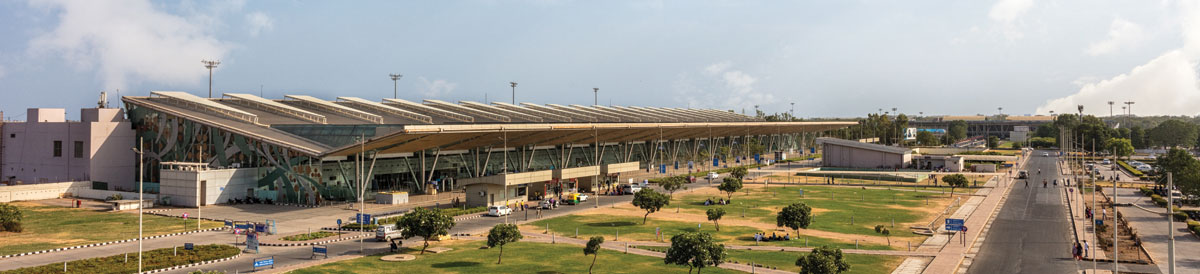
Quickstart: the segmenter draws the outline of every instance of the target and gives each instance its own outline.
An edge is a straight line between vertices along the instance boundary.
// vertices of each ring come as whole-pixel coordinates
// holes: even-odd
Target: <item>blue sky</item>
[[[511,101],[509,81],[518,81],[517,101],[544,103],[592,104],[591,88],[600,87],[600,104],[720,108],[752,111],[755,104],[767,112],[786,112],[794,101],[798,117],[854,116],[894,107],[905,113],[946,114],[992,114],[1001,106],[1007,115],[1073,111],[1075,105],[1084,104],[1088,113],[1108,114],[1106,101],[1136,101],[1135,114],[1198,114],[1200,109],[1197,69],[1200,51],[1200,5],[1193,1],[1013,1],[297,1],[0,1],[0,108],[10,118],[22,119],[25,107],[63,107],[76,116],[78,108],[94,106],[99,90],[120,91],[122,95],[146,95],[153,90],[181,90],[206,95],[208,77],[200,59],[219,59],[223,63],[214,71],[214,92],[262,92],[268,98],[282,98],[284,94],[306,94],[328,99],[346,95],[378,100],[393,95],[389,73],[405,74],[399,83],[400,98],[419,99]]]

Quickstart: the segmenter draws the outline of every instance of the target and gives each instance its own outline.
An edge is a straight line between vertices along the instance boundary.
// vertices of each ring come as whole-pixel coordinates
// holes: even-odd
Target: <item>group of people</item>
[[[728,200],[723,199],[725,198],[720,198],[718,201],[714,202],[710,197],[705,201],[704,205],[708,206],[709,205],[726,205],[730,203],[732,199]]]
[[[783,236],[778,236],[773,232],[771,236],[766,236],[765,233],[755,233],[754,236],[756,242],[768,241],[791,241],[790,233]]]
[[[1089,207],[1085,209],[1085,217],[1088,219],[1093,219],[1094,217],[1094,213],[1091,207]],[[1107,219],[1107,209],[1102,209],[1102,218],[1100,219]]]
[[[1088,255],[1090,246],[1085,239],[1082,243],[1076,241],[1073,246],[1071,251],[1074,259],[1077,260],[1081,260]]]

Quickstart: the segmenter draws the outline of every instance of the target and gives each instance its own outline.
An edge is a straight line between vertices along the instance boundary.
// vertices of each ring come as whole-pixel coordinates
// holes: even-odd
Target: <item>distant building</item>
[[[834,138],[822,137],[816,139],[816,144],[823,145],[822,166],[829,167],[858,168],[907,168],[912,162],[912,150],[905,148],[859,142]]]
[[[1014,138],[1014,132],[1019,131],[1017,127],[1023,127],[1025,132],[1036,132],[1038,127],[1052,123],[1054,120],[1054,116],[1035,115],[1037,116],[1005,116],[1001,117],[976,115],[977,116],[950,116],[934,117],[931,119],[916,120],[908,122],[910,126],[915,127],[923,131],[932,130],[947,130],[952,122],[957,121],[964,121],[967,125],[967,137],[982,136],[996,136],[1002,139],[1010,139]],[[1024,133],[1015,133],[1019,135]]]
[[[79,122],[66,120],[65,110],[60,108],[32,108],[27,110],[26,122],[0,122],[0,181],[25,184],[73,181],[90,181],[107,183],[110,189],[120,188],[130,190],[135,187],[134,178],[135,157],[133,150],[134,130],[121,109],[105,108],[82,108]]]

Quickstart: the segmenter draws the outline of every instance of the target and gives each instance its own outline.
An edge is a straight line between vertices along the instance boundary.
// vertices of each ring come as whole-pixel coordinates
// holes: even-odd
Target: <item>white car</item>
[[[1143,172],[1149,172],[1153,170],[1153,169],[1151,166],[1147,165],[1141,165],[1137,167],[1136,170]]]
[[[715,172],[709,172],[706,177],[707,178],[713,180],[719,179],[719,174]]]
[[[1050,153],[1045,152],[1044,153],[1043,151],[1042,156],[1047,157],[1051,156],[1048,154]]]
[[[586,194],[584,194],[580,193],[578,196],[579,202],[583,202],[588,200],[587,199],[590,197]]]
[[[497,217],[511,214],[512,213],[512,209],[507,207],[508,206],[501,205],[499,206],[489,206],[487,215],[491,216],[495,216]]]
[[[1111,164],[1111,161],[1107,159],[1106,159],[1101,162],[1101,163],[1105,165],[1107,165]]]

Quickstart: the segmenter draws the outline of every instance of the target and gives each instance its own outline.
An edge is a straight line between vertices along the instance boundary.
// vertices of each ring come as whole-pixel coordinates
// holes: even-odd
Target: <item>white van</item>
[[[381,241],[388,242],[394,238],[399,238],[401,234],[401,230],[397,229],[395,224],[389,224],[385,225],[380,225],[376,230],[375,239]]]
[[[1137,166],[1136,170],[1143,172],[1149,172],[1153,170],[1153,168],[1149,165],[1142,164],[1144,165]]]
[[[621,190],[622,194],[626,194],[630,195],[634,194],[642,189],[642,186],[634,184],[630,185],[623,185],[621,186]]]

